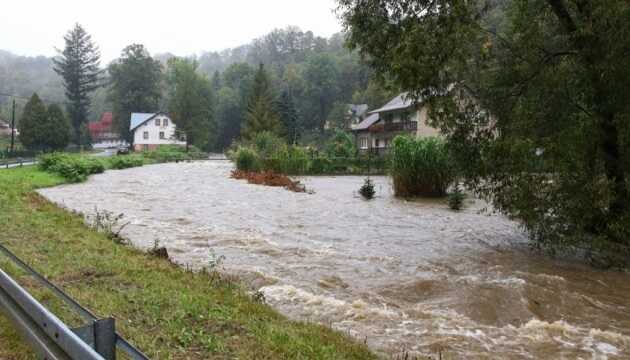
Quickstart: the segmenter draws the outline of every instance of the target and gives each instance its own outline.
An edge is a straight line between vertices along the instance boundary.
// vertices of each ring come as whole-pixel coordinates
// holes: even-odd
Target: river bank
[[[154,359],[197,359],[221,358],[265,359],[288,358],[329,359],[369,359],[375,357],[366,347],[351,340],[341,333],[320,325],[291,321],[251,296],[236,282],[220,277],[192,273],[165,260],[152,257],[131,247],[116,245],[104,235],[91,230],[84,224],[83,217],[58,208],[37,194],[34,190],[64,184],[63,178],[40,171],[33,167],[0,171],[0,241],[33,267],[65,290],[78,301],[101,316],[114,316],[117,320],[117,327],[121,334]],[[0,315],[0,359],[30,359],[34,357],[4,318]],[[36,287],[18,272],[13,272],[14,276],[38,299],[71,325],[78,320],[44,291]]]
[[[149,249],[157,238],[179,264],[199,269],[208,266],[209,252],[221,259],[226,272],[238,274],[250,280],[250,286],[264,295],[267,302],[293,319],[315,321],[352,335],[378,352],[397,356],[404,350],[421,357],[436,357],[441,352],[444,359],[478,359],[576,358],[629,359],[630,337],[630,274],[594,269],[580,263],[555,259],[529,250],[527,237],[516,223],[500,215],[481,211],[486,205],[480,202],[469,203],[463,212],[454,212],[441,200],[405,201],[394,197],[388,177],[373,177],[378,196],[367,203],[356,192],[365,178],[354,176],[333,177],[327,176],[298,178],[315,194],[300,194],[230,179],[231,164],[224,162],[200,162],[196,163],[154,165],[91,177],[87,183],[50,188],[42,191],[43,195],[65,207],[89,214],[96,207],[123,214],[130,223],[123,232],[138,248]]]

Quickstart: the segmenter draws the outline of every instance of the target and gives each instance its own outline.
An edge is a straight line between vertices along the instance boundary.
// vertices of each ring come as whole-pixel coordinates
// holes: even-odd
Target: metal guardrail
[[[16,265],[35,279],[41,285],[48,289],[77,313],[82,318],[87,321],[87,325],[72,329],[65,324],[35,299],[4,271],[0,269],[0,310],[4,312],[22,334],[35,352],[45,359],[100,360],[115,360],[117,348],[133,360],[148,360],[149,358],[129,343],[115,331],[115,322],[113,318],[100,319],[21,260],[5,247],[0,244],[0,253],[4,254]]]
[[[7,169],[11,167],[15,167],[19,166],[20,167],[26,165],[31,165],[37,163],[36,159],[32,158],[18,158],[18,159],[11,161],[1,161],[0,159],[0,169],[4,168]]]

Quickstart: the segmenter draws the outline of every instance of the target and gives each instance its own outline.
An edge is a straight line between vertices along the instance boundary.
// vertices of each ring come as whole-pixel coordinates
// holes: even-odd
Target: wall
[[[172,144],[185,145],[185,143],[174,139],[176,126],[166,115],[159,115],[156,117],[146,122],[134,130],[134,145],[167,145]],[[149,135],[148,139],[144,139],[143,133],[148,131]],[[156,126],[155,123],[156,119],[160,119],[160,126]],[[160,132],[164,132],[164,139],[160,139]],[[169,121],[167,126],[163,125],[165,119]]]

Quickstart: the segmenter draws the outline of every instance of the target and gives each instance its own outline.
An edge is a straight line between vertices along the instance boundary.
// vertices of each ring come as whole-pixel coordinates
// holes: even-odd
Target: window
[[[374,139],[374,146],[375,148],[379,148],[380,146],[380,139]]]
[[[363,137],[359,138],[359,145],[360,149],[367,149],[368,147],[368,138],[366,137]]]
[[[163,126],[166,127],[168,126],[168,122],[169,120],[165,118],[164,120],[163,118]]]
[[[158,118],[156,119],[155,120],[155,126],[160,126],[160,119]]]
[[[159,138],[161,139],[165,139],[165,134],[164,132],[160,132],[159,134]]]
[[[149,138],[149,133],[148,131],[144,131],[143,134],[143,138],[144,140],[148,140]]]
[[[406,111],[401,114],[401,121],[404,122],[408,122],[410,118],[409,112]]]

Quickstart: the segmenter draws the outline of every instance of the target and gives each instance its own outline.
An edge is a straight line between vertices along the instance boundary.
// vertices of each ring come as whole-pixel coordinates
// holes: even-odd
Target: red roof
[[[112,112],[104,112],[101,116],[100,120],[96,122],[92,122],[88,124],[88,129],[93,140],[100,137],[102,133],[106,132],[110,133],[113,132],[113,116]]]

